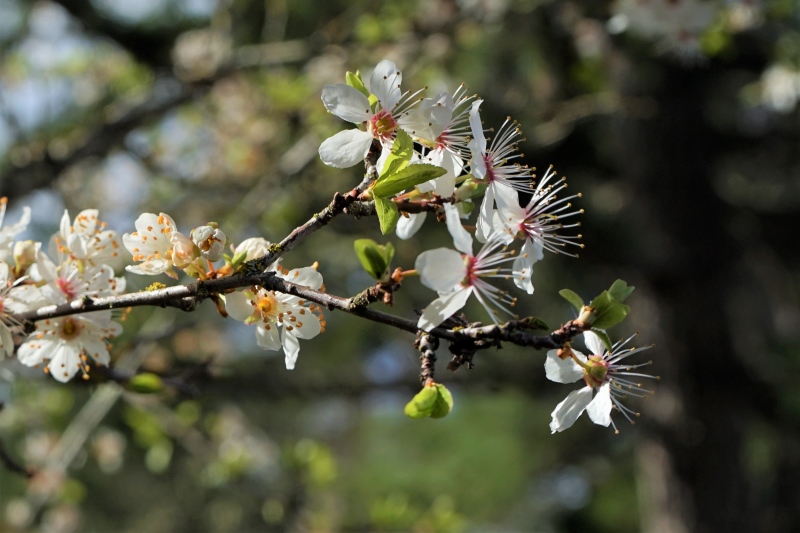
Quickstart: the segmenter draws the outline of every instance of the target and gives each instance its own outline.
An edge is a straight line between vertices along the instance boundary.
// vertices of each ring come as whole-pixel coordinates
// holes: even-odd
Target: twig
[[[8,471],[22,476],[26,478],[30,478],[34,476],[35,472],[23,466],[14,460],[6,450],[2,441],[0,441],[0,461]]]

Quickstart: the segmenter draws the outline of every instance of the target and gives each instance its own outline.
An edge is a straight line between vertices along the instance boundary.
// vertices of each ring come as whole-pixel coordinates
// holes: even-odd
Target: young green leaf
[[[453,405],[453,398],[451,392],[443,385],[437,383],[435,386],[438,392],[438,396],[430,415],[433,418],[442,418],[448,415],[452,409]]]
[[[396,194],[420,184],[441,176],[446,173],[445,169],[438,166],[427,164],[415,164],[404,167],[400,170],[377,181],[372,189],[374,196],[387,197]]]
[[[354,242],[354,248],[357,256],[363,268],[373,277],[377,280],[381,280],[386,276],[389,266],[394,254],[394,248],[390,242],[385,245],[379,245],[374,241],[370,239],[359,239]]]
[[[608,291],[612,298],[613,298],[620,303],[624,303],[625,299],[634,291],[635,287],[628,286],[626,282],[618,278],[612,285]]]
[[[134,376],[126,383],[126,388],[134,392],[147,394],[160,392],[165,388],[161,377],[155,374],[145,372]]]
[[[370,92],[366,88],[361,78],[360,71],[356,71],[355,73],[348,71],[345,76],[346,84],[354,88],[369,98]]]
[[[389,199],[376,196],[374,200],[382,234],[386,235],[394,229],[399,219],[400,215],[396,205]]]
[[[425,386],[420,392],[416,394],[408,404],[404,407],[404,413],[411,418],[415,419],[428,417],[433,413],[440,396],[440,392],[437,386]],[[452,397],[451,402],[452,405]]]
[[[563,289],[559,291],[559,294],[573,306],[580,313],[585,305],[582,299],[579,295],[572,291],[568,289]]]
[[[607,329],[623,321],[631,309],[629,306],[619,303],[610,295],[609,291],[604,291],[594,299],[590,304],[594,311],[594,319],[590,326],[602,329]]]
[[[376,182],[376,185],[389,176],[401,170],[407,166],[411,160],[414,151],[413,146],[413,141],[409,135],[403,130],[398,130],[390,152],[384,164],[382,173]]]

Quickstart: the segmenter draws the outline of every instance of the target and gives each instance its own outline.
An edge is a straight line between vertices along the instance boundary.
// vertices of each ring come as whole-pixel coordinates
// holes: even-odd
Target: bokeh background
[[[497,128],[508,114],[523,124],[525,162],[542,170],[552,164],[583,197],[582,257],[548,256],[533,273],[536,292],[520,309],[556,327],[574,315],[556,292],[565,286],[589,298],[620,277],[635,286],[631,316],[611,333],[617,338],[639,331],[661,379],[634,427],[619,419],[620,435],[582,419],[566,433],[549,435],[550,411],[572,389],[544,380],[543,353],[510,347],[478,354],[473,370],[446,371],[442,348],[437,376],[455,393],[455,410],[446,419],[414,421],[402,415],[402,406],[418,388],[418,364],[410,335],[331,312],[326,333],[303,343],[296,370],[285,371],[282,355],[258,350],[252,329],[221,318],[209,303],[196,313],[139,308],[128,314],[113,353],[117,368],[165,373],[186,385],[157,395],[136,395],[96,377],[64,386],[11,360],[0,362],[0,441],[8,454],[39,473],[30,480],[0,468],[0,531],[84,532],[373,531],[699,532],[796,531],[800,528],[800,305],[800,240],[800,10],[794,0],[661,1],[495,0],[293,0],[1,0],[0,10],[0,195],[10,198],[6,223],[17,221],[24,204],[34,209],[27,237],[47,241],[63,213],[97,207],[112,229],[125,233],[141,212],[168,212],[183,231],[215,219],[235,243],[253,235],[278,240],[360,179],[360,169],[327,169],[317,158],[319,142],[348,125],[328,114],[318,98],[324,84],[342,82],[346,70],[368,72],[385,57],[403,69],[405,89],[428,85],[430,95],[465,83],[483,98],[484,124]],[[397,246],[395,264],[411,268],[418,252],[449,243],[447,232],[430,221],[414,241],[379,235],[376,220],[339,218],[284,258],[289,268],[319,262],[329,292],[351,296],[371,283],[351,250],[354,238],[368,237]],[[412,279],[406,282],[392,311],[410,318],[434,296]],[[154,281],[128,276],[131,291]],[[467,310],[474,319],[485,318],[478,307]]]

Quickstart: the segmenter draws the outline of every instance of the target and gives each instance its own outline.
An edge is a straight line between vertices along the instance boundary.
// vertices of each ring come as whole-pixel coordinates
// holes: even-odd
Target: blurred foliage
[[[794,227],[800,201],[798,148],[800,83],[800,14],[793,0],[723,2],[694,48],[669,48],[636,32],[634,16],[626,18],[630,31],[608,33],[622,12],[609,2],[556,0],[248,1],[3,1],[0,7],[0,173],[18,181],[52,175],[25,197],[10,197],[10,220],[23,204],[35,211],[29,238],[47,239],[65,209],[98,208],[114,230],[129,231],[140,212],[168,212],[183,230],[216,219],[235,243],[253,235],[278,240],[360,179],[361,169],[338,171],[320,164],[316,148],[344,125],[327,113],[318,98],[323,84],[343,83],[346,70],[368,72],[386,56],[403,68],[405,88],[428,86],[430,95],[466,83],[484,99],[484,123],[496,126],[509,114],[522,123],[526,163],[569,176],[570,187],[583,192],[585,252],[579,261],[558,255],[535,266],[536,296],[520,303],[520,315],[536,314],[553,326],[575,316],[557,291],[568,286],[587,300],[620,276],[639,288],[629,301],[633,312],[616,337],[635,331],[668,348],[668,324],[654,297],[660,278],[681,253],[682,242],[661,228],[629,223],[648,207],[622,178],[650,154],[626,154],[619,133],[627,122],[657,116],[659,92],[674,76],[704,77],[703,121],[725,145],[714,146],[713,193],[726,212],[726,228],[746,254],[741,283],[726,293],[737,358],[778,393],[779,410],[798,418],[800,399],[793,381],[800,367],[797,254],[776,228]],[[330,312],[326,334],[304,343],[296,371],[286,372],[281,358],[257,348],[252,330],[204,307],[191,315],[138,308],[126,316],[124,336],[116,341],[114,361],[173,378],[210,360],[211,379],[199,380],[196,393],[169,388],[151,395],[120,391],[100,377],[65,387],[11,361],[0,362],[0,440],[11,455],[40,472],[30,481],[0,469],[0,531],[20,531],[418,531],[659,531],[646,496],[647,429],[624,426],[620,437],[582,420],[565,434],[549,435],[549,413],[567,391],[544,381],[542,353],[510,347],[477,355],[476,370],[447,373],[442,348],[437,377],[455,393],[454,412],[442,420],[409,420],[402,408],[416,391],[418,366],[411,336]],[[395,246],[391,266],[409,268],[422,250],[450,244],[446,229],[428,220],[423,241],[382,237],[376,221],[341,217],[283,259],[289,269],[318,261],[330,293],[352,296],[373,283],[353,252],[353,240],[365,237]],[[752,414],[740,421],[746,432],[739,465],[762,497],[777,500],[778,456],[793,441],[769,420]],[[657,425],[682,417],[675,387],[662,380],[659,393],[642,411]],[[408,317],[431,301],[431,292],[407,280],[390,311]],[[675,360],[663,348],[654,353],[658,372],[667,372]],[[707,230],[701,213],[685,212],[699,234]],[[142,289],[154,280],[129,277],[129,290]],[[58,164],[89,146],[89,153],[61,169]],[[622,72],[634,71],[635,87],[620,82]],[[126,130],[124,118],[141,117]],[[482,316],[476,304],[467,315]]]

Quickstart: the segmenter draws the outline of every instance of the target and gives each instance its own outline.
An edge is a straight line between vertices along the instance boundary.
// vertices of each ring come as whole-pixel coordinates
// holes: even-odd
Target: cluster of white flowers
[[[401,74],[395,64],[384,59],[369,78],[369,88],[359,86],[360,80],[348,74],[348,85],[325,86],[321,97],[325,106],[332,114],[358,125],[358,129],[341,132],[323,142],[319,151],[323,163],[340,168],[353,166],[365,158],[374,142],[380,144],[382,152],[377,164],[379,176],[402,129],[414,142],[414,152],[410,164],[428,163],[445,169],[441,176],[398,194],[396,199],[408,202],[422,201],[439,206],[456,249],[438,248],[420,253],[414,267],[424,285],[438,292],[438,298],[425,308],[418,322],[419,329],[429,332],[465,306],[473,294],[495,324],[501,323],[501,314],[511,315],[517,298],[490,283],[490,277],[510,280],[528,294],[533,294],[532,272],[535,263],[543,258],[544,251],[574,255],[569,247],[581,247],[580,236],[570,233],[581,224],[572,219],[583,211],[574,209],[570,202],[581,194],[558,197],[567,186],[564,179],[557,180],[551,166],[540,178],[528,167],[517,162],[522,156],[517,147],[523,136],[517,123],[508,118],[490,140],[486,138],[480,115],[481,98],[467,95],[463,85],[452,95],[442,93],[433,98],[420,98],[421,91],[401,93]],[[630,371],[638,366],[621,365],[621,360],[646,348],[620,351],[625,343],[619,343],[608,353],[596,333],[588,331],[583,335],[592,354],[587,358],[567,345],[560,358],[556,350],[549,353],[545,366],[548,379],[567,384],[583,378],[588,386],[572,393],[553,411],[552,432],[568,429],[585,409],[594,422],[606,426],[612,424],[610,410],[616,407],[629,421],[635,413],[619,402],[626,394],[641,396],[648,392],[629,378],[642,375]],[[426,214],[404,213],[396,228],[399,238],[408,239],[422,227]],[[242,304],[241,315],[255,321],[263,318],[259,295],[253,293]],[[483,195],[474,226],[474,237],[462,223],[472,213],[473,201]],[[483,244],[476,254],[473,249],[474,238]],[[676,15],[670,21],[678,27],[683,19]],[[264,306],[271,311],[271,302]]]
[[[0,337],[3,352],[13,356],[14,342],[11,328],[19,329],[10,314],[36,310],[45,306],[62,304],[84,299],[118,295],[125,291],[125,278],[117,278],[112,267],[107,264],[119,255],[120,239],[116,232],[105,229],[105,223],[100,222],[97,210],[84,210],[73,219],[65,211],[58,232],[52,236],[46,253],[41,243],[30,241],[15,241],[15,236],[25,230],[30,220],[30,211],[26,206],[21,220],[16,224],[0,229],[0,241],[2,245],[2,258],[0,264]],[[123,328],[112,319],[111,311],[102,311],[89,314],[79,314],[36,322],[36,328],[19,347],[18,360],[26,366],[42,366],[57,380],[66,382],[78,373],[88,378],[90,359],[102,366],[110,362],[107,341],[120,334]],[[0,210],[0,221],[5,211],[6,202],[3,198]]]
[[[534,263],[542,258],[544,250],[565,253],[567,245],[579,246],[580,235],[563,235],[558,232],[578,227],[579,223],[563,224],[564,220],[582,212],[571,208],[569,201],[579,195],[557,198],[557,194],[567,186],[564,180],[555,181],[552,167],[537,181],[532,169],[517,162],[522,156],[517,147],[523,137],[517,123],[507,118],[491,140],[487,140],[480,116],[481,98],[468,95],[463,85],[452,94],[442,93],[433,98],[418,98],[420,91],[402,93],[400,86],[402,76],[394,62],[382,60],[369,78],[372,100],[355,88],[345,84],[325,86],[322,93],[323,103],[330,112],[361,127],[336,134],[322,143],[319,156],[326,164],[337,167],[351,166],[364,159],[374,141],[381,143],[382,154],[378,162],[379,174],[400,129],[414,140],[416,148],[412,162],[425,163],[442,167],[446,173],[398,196],[411,201],[437,199],[442,200],[448,228],[454,240],[456,250],[442,248],[423,252],[415,262],[423,284],[439,293],[439,298],[426,308],[418,323],[421,330],[430,331],[465,305],[473,293],[495,323],[500,321],[499,312],[510,314],[516,299],[488,282],[487,278],[508,278],[529,294],[534,293],[531,278]],[[472,200],[483,194],[477,217],[475,237],[484,244],[478,254],[473,253],[472,237],[460,222],[473,208]],[[397,224],[397,236],[407,240],[421,228],[426,213],[404,215]],[[509,247],[516,241],[523,242],[519,254]],[[504,263],[512,263],[509,268],[498,268]],[[526,208],[520,205],[520,199],[526,199]]]
[[[232,249],[231,256],[224,253],[229,244],[225,233],[214,223],[194,228],[188,237],[178,231],[172,218],[164,213],[158,214],[144,213],[135,222],[136,232],[123,235],[123,244],[140,264],[126,267],[129,272],[153,275],[164,273],[176,279],[175,267],[198,279],[208,279],[229,274],[242,263],[267,255],[271,243],[260,237],[246,239]],[[256,334],[257,344],[265,350],[284,350],[287,369],[293,369],[299,353],[299,338],[311,339],[325,329],[320,308],[308,304],[301,299],[255,286],[247,290],[223,295],[228,315],[249,325],[257,324]],[[323,285],[322,277],[313,266],[288,271],[276,262],[266,269],[291,282],[318,290]],[[224,259],[225,265],[216,270],[213,263]]]

